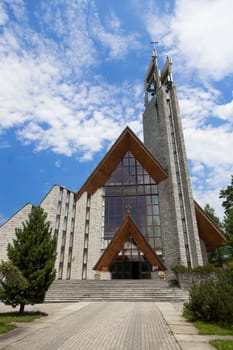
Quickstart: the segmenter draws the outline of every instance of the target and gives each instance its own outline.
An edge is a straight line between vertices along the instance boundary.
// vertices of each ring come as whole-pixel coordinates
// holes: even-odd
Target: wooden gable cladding
[[[147,149],[144,145],[131,130],[128,126],[126,128],[117,140],[110,149],[106,155],[93,172],[76,195],[76,199],[79,199],[84,192],[88,192],[90,194],[94,194],[97,189],[103,186],[117,166],[127,151],[130,151],[134,156],[141,164],[154,180],[157,184],[158,183],[166,179],[168,176],[166,172],[162,166],[155,159],[151,153]]]
[[[157,266],[161,270],[167,270],[163,263],[156,254],[145,239],[141,233],[139,229],[133,221],[128,215],[125,220],[119,228],[116,233],[112,240],[96,264],[93,270],[104,271],[111,265],[116,258],[119,253],[123,248],[126,241],[131,237],[132,237],[137,244],[138,248],[142,252],[149,263],[153,266]]]
[[[207,251],[209,251],[219,246],[223,245],[227,243],[227,241],[225,237],[219,229],[198,204],[197,202],[194,202],[198,228],[200,238],[204,241],[205,245],[206,245]]]

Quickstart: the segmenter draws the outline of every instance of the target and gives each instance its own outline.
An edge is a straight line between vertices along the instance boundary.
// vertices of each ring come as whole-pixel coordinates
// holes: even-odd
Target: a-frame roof
[[[206,246],[207,251],[209,251],[219,246],[223,245],[227,243],[227,241],[225,237],[218,227],[216,225],[207,215],[204,211],[198,204],[198,203],[194,201],[198,228],[200,238],[203,240]]]
[[[167,270],[163,263],[145,239],[137,226],[133,221],[129,215],[126,218],[117,231],[112,240],[98,261],[93,269],[94,270],[102,271],[109,267],[113,262],[119,253],[123,248],[125,242],[131,237],[133,238],[141,252],[142,252],[149,263],[153,266],[157,266],[161,270]]]
[[[166,179],[169,176],[165,170],[153,156],[150,152],[132,131],[128,126],[126,128],[117,140],[113,145],[99,164],[81,188],[76,195],[76,199],[79,199],[84,192],[86,192],[90,194],[94,194],[96,190],[104,185],[104,184],[118,165],[120,161],[123,157],[127,151],[130,151],[154,180],[157,184],[161,181]]]

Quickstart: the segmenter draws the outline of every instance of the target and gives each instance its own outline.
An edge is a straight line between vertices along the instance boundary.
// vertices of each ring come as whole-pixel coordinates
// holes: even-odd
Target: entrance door
[[[110,270],[112,274],[112,279],[150,279],[151,277],[151,266],[148,262],[138,261],[130,261],[118,259],[116,259],[116,261],[110,266]]]
[[[132,272],[131,277],[132,275],[132,279],[140,279],[140,262],[132,262],[131,264]]]

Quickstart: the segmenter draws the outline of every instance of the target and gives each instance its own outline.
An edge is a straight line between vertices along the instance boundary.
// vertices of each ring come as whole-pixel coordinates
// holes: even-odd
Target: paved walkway
[[[24,324],[20,323],[17,329],[4,335],[0,336],[0,349],[9,350],[128,350],[174,350],[178,349],[189,350],[204,350],[213,349],[207,342],[214,337],[208,336],[201,336],[197,335],[197,330],[183,319],[181,315],[181,304],[144,302],[81,302],[72,304],[44,304],[31,307],[27,307],[27,310],[38,310],[47,312],[49,316],[35,321],[31,323]],[[0,312],[9,310],[9,308],[0,303]]]

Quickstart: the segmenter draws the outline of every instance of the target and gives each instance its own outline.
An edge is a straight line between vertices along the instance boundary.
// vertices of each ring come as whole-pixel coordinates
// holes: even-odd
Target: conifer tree
[[[233,256],[233,175],[231,175],[231,183],[226,188],[221,190],[219,198],[223,199],[222,205],[224,208],[224,223],[223,221],[224,228],[228,241],[228,247],[229,245],[231,255]]]
[[[227,251],[225,246],[221,246],[214,249],[208,253],[208,258],[209,262],[217,266],[222,266],[222,265],[224,261],[224,255],[226,254],[226,250]],[[205,213],[206,213],[211,220],[217,225],[220,230],[222,230],[223,229],[223,225],[220,220],[219,217],[216,216],[214,208],[213,208],[208,204],[206,204],[204,208]]]
[[[219,218],[220,217],[217,217],[215,213],[215,209],[213,208],[208,204],[206,204],[204,208],[205,213],[206,213],[211,220],[221,229],[223,228],[223,226]]]
[[[55,271],[54,267],[56,256],[56,240],[52,236],[52,230],[48,221],[47,220],[47,215],[41,207],[33,207],[28,219],[23,223],[23,227],[16,229],[16,239],[13,240],[13,243],[8,245],[8,255],[9,261],[19,269],[24,277],[27,281],[29,286],[23,292],[24,302],[20,303],[20,312],[23,312],[25,304],[34,304],[43,302],[45,297],[46,292],[55,278]]]

